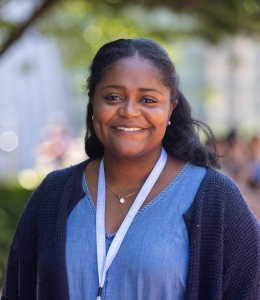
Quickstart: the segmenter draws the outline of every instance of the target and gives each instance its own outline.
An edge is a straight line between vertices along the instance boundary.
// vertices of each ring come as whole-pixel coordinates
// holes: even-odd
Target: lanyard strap
[[[98,185],[97,199],[96,218],[96,233],[97,255],[98,270],[99,282],[99,287],[97,299],[101,299],[102,289],[104,285],[105,280],[107,271],[116,255],[119,248],[123,240],[126,233],[134,218],[137,213],[156,182],[162,171],[166,163],[167,159],[167,155],[166,151],[162,147],[162,151],[159,159],[156,164],[137,196],[129,211],[115,236],[106,256],[105,231],[105,209],[106,195],[105,180],[104,163],[104,159],[101,161],[99,170]]]

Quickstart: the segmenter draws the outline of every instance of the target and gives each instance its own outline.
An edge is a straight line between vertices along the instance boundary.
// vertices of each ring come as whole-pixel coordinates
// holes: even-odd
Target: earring
[[[93,117],[92,115],[92,119],[93,121]]]
[[[168,124],[169,125],[171,125],[171,121],[169,119]]]

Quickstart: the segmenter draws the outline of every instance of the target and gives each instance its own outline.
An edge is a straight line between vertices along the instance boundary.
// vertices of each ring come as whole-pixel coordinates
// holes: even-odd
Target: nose
[[[118,110],[119,115],[128,118],[133,118],[139,116],[140,116],[141,112],[138,104],[135,100],[131,99],[128,99],[124,101],[121,106]]]

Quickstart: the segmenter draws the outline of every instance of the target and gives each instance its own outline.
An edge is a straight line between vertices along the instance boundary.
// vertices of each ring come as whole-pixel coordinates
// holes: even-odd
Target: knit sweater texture
[[[200,186],[192,205],[184,215],[184,219],[188,230],[190,246],[190,257],[186,291],[186,300],[255,300],[260,299],[260,226],[234,182],[222,174],[211,169],[207,169],[207,172]],[[50,173],[35,191],[27,204],[17,227],[11,247],[6,274],[2,300],[47,300],[69,300],[68,283],[66,269],[65,247],[66,243],[66,222],[68,216],[79,200],[84,197],[81,182],[81,176],[89,160],[75,166]]]

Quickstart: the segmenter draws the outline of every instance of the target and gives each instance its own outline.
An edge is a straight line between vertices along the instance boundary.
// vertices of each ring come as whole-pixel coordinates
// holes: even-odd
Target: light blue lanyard
[[[162,151],[160,157],[146,181],[137,196],[129,211],[115,236],[115,237],[106,256],[105,237],[105,212],[106,194],[105,181],[104,162],[103,158],[100,164],[98,183],[97,201],[96,216],[96,233],[97,255],[98,268],[99,282],[99,288],[98,293],[97,300],[101,300],[102,289],[104,285],[105,280],[107,271],[116,255],[119,248],[123,240],[126,233],[134,218],[137,213],[156,182],[162,171],[166,163],[167,159],[167,155],[166,151],[162,147]]]

